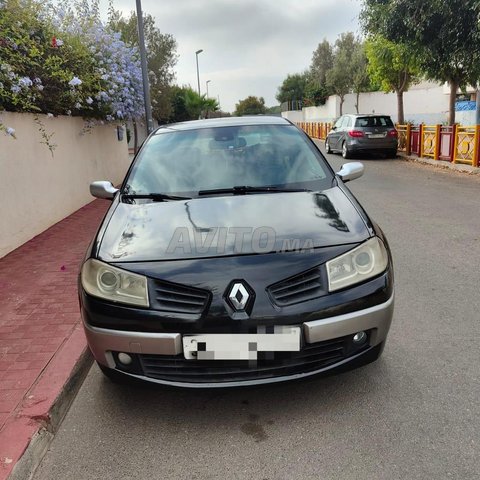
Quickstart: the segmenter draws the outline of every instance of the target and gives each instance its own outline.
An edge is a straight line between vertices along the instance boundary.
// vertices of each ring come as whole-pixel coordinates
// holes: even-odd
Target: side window
[[[345,117],[345,119],[342,126],[344,128],[348,128],[352,126],[352,121],[351,117]]]
[[[344,120],[344,117],[343,116],[341,117],[336,121],[335,125],[334,125],[337,130],[340,128],[341,128],[343,120]]]

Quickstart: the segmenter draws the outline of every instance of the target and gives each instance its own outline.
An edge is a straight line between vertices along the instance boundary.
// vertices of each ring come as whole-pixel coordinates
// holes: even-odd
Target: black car
[[[277,117],[258,116],[194,121],[162,126],[152,133],[139,150],[119,190],[107,182],[93,182],[90,193],[113,201],[85,257],[79,280],[81,310],[89,346],[102,371],[111,378],[135,378],[168,385],[190,387],[225,387],[275,382],[350,369],[376,360],[383,350],[393,313],[394,296],[392,260],[388,244],[381,230],[368,216],[344,183],[362,175],[362,163],[346,163],[336,175],[311,139],[287,120]]]

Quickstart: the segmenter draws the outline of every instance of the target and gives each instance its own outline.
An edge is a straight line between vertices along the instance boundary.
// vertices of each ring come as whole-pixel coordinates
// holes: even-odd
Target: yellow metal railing
[[[408,154],[410,153],[410,146],[411,124],[402,125],[398,124],[396,126],[398,133],[398,150],[405,152]]]
[[[311,138],[320,139],[324,140],[331,129],[332,125],[331,123],[323,122],[298,122],[297,125],[308,134]]]
[[[424,125],[422,131],[420,141],[420,157],[429,157],[438,160],[439,156],[439,149],[440,131],[441,125]]]
[[[398,150],[404,152],[408,155],[414,153],[421,157],[427,157],[437,160],[445,160],[455,163],[468,164],[478,168],[480,161],[480,125],[474,126],[463,126],[443,127],[439,125],[424,125],[414,126],[410,124],[396,124],[398,135]],[[332,123],[322,122],[297,122],[298,126],[313,138],[324,140],[332,127]]]
[[[453,163],[460,163],[474,166],[478,166],[478,155],[479,151],[478,147],[480,126],[476,125],[477,126],[458,127],[454,145],[453,156]]]

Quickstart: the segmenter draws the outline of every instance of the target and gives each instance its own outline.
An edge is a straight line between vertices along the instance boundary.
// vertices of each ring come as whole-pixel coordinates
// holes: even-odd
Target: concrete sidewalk
[[[79,267],[89,243],[110,203],[103,201],[94,201],[50,228],[0,260],[0,479],[7,478],[17,463],[17,468],[13,473],[16,478],[17,470],[27,471],[48,445],[48,437],[55,429],[68,405],[72,392],[91,362],[81,326],[77,293],[77,278]],[[28,446],[28,454],[18,463]]]
[[[446,169],[461,173],[465,173],[471,175],[480,175],[480,168],[464,164],[456,164],[451,162],[440,160],[434,160],[433,158],[419,157],[412,155],[407,155],[403,152],[398,152],[398,157],[402,159],[407,161],[419,163],[426,164],[439,168]]]

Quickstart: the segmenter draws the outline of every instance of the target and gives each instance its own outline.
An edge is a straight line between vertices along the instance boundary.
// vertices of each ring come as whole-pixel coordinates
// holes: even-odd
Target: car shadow
[[[376,399],[389,394],[395,382],[394,373],[390,371],[388,364],[382,357],[378,361],[355,370],[333,376],[312,378],[303,380],[252,387],[242,387],[223,389],[188,389],[159,386],[146,383],[127,385],[117,385],[101,377],[99,372],[95,372],[95,377],[100,377],[95,383],[95,391],[92,405],[99,415],[104,416],[103,421],[117,423],[120,418],[128,429],[130,421],[133,425],[156,424],[178,422],[192,431],[200,430],[209,424],[209,429],[222,429],[236,425],[244,433],[258,442],[268,438],[268,426],[278,422],[287,422],[299,415],[303,417],[306,411],[311,415],[325,415],[326,411],[330,417],[353,411],[360,404],[376,403]]]
[[[363,153],[361,154],[352,154],[350,160],[397,160],[398,156],[393,157],[388,155],[389,154],[377,153]]]

